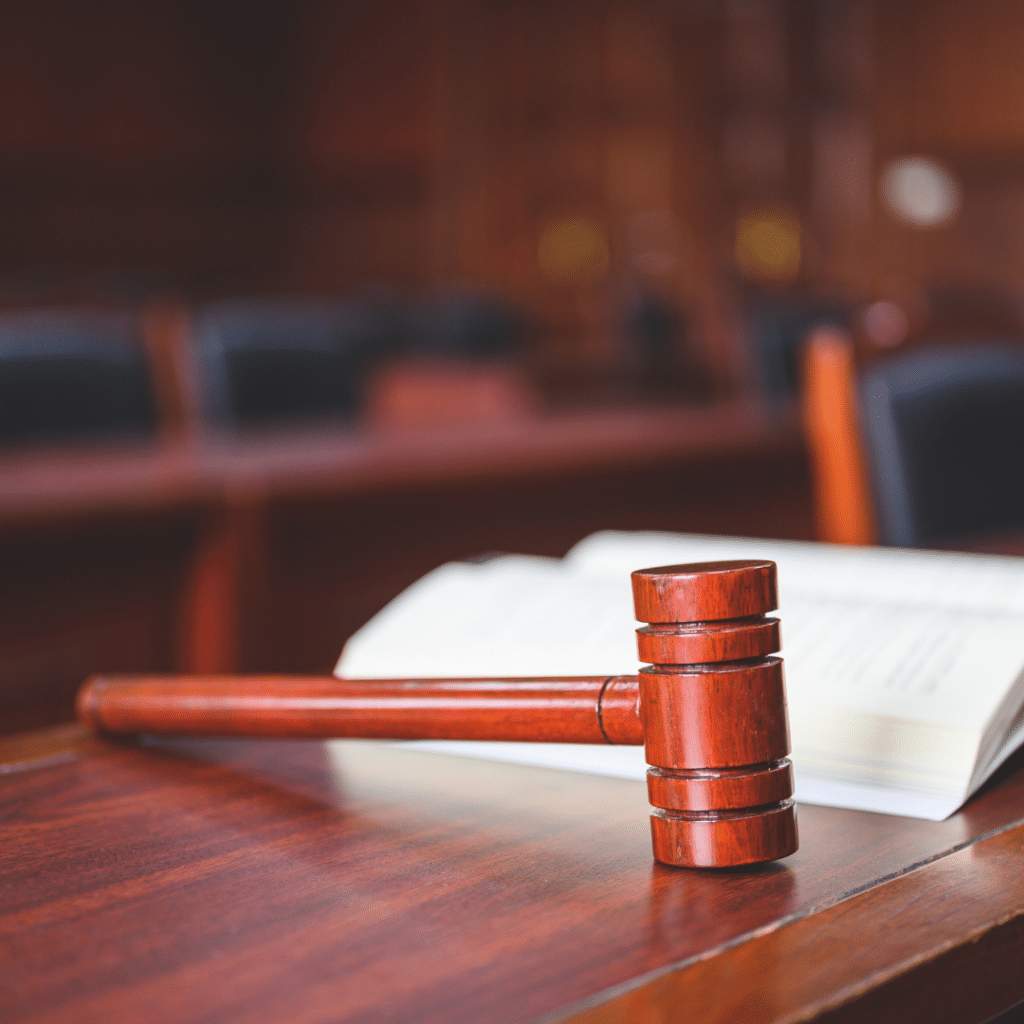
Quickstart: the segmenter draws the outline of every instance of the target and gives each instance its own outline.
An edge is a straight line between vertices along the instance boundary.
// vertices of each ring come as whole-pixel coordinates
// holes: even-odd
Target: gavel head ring
[[[769,561],[727,561],[644,569],[632,574],[636,619],[648,624],[637,630],[640,660],[639,693],[648,777],[654,857],[662,863],[694,867],[724,867],[778,859],[794,853],[798,844],[782,659],[772,656],[782,648],[778,620],[765,615],[778,606],[776,565]]]

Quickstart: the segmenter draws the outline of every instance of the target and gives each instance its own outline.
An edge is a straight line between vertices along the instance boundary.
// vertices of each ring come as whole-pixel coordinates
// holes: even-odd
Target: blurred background
[[[558,556],[597,528],[652,529],[1024,552],[1024,8],[1014,0],[545,0],[378,0],[374,2],[191,0],[8,0],[0,8],[0,732],[68,718],[74,688],[91,670],[329,671],[346,637],[405,586],[442,561],[505,550]]]

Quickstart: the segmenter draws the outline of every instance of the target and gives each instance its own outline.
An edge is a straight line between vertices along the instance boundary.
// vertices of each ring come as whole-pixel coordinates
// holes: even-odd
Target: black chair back
[[[842,304],[790,295],[759,295],[748,298],[743,309],[742,330],[749,348],[757,362],[757,372],[761,375],[765,391],[773,398],[790,397],[798,393],[800,384],[800,362],[804,341],[814,329],[824,326],[833,326],[844,331],[848,328],[851,317],[849,309]]]
[[[372,358],[383,354],[393,342],[394,329],[385,310],[341,301],[263,300],[217,303],[199,311],[196,330],[200,380],[207,417],[223,425],[248,426],[309,419],[345,419],[357,412],[366,365]]]
[[[518,356],[530,332],[530,325],[518,308],[502,299],[485,293],[456,288],[432,295],[422,300],[407,322],[403,348],[407,355],[483,361]]]
[[[1024,350],[996,342],[986,345],[963,345],[909,354],[874,365],[862,376],[860,397],[863,432],[874,485],[881,543],[902,546],[923,546],[1024,527]]]
[[[88,311],[44,311],[0,315],[0,444],[20,444],[39,441],[75,442],[81,440],[140,437],[156,434],[158,414],[146,351],[137,319],[131,315]]]

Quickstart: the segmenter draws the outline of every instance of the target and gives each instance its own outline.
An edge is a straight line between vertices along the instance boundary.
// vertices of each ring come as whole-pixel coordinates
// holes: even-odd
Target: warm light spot
[[[604,231],[596,221],[586,218],[562,218],[549,223],[541,232],[537,253],[538,265],[545,276],[560,282],[585,283],[599,279],[607,273],[609,264],[609,253]]]
[[[789,215],[778,213],[743,214],[737,220],[735,257],[740,270],[748,277],[761,280],[790,281],[798,276],[801,263],[801,232],[799,220]]]
[[[881,196],[897,219],[917,227],[933,227],[940,226],[952,220],[960,207],[960,189],[954,177],[948,170],[932,159],[921,157],[908,157],[891,161],[883,172],[880,184]]]

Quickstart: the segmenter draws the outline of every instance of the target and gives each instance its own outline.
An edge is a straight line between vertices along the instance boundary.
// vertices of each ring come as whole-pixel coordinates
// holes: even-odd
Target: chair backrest
[[[1024,351],[1010,343],[995,341],[910,353],[875,364],[862,375],[860,386],[861,423],[876,497],[880,538],[883,543],[902,546],[922,546],[1024,526]]]
[[[850,320],[850,310],[843,304],[796,296],[774,296],[760,295],[749,298],[743,306],[742,329],[767,393],[776,397],[793,396],[801,386],[800,374],[801,356],[805,339],[817,329],[845,330]]]
[[[339,301],[255,300],[217,303],[200,310],[196,319],[197,376],[203,393],[205,416],[224,425],[243,426],[316,418],[345,419],[357,411],[365,365],[374,355],[383,353],[390,341],[388,317],[374,308]]]
[[[487,360],[508,358],[518,355],[529,332],[527,320],[513,304],[484,292],[454,288],[427,296],[419,302],[407,322],[403,346],[405,354],[412,356],[462,360]]]
[[[810,334],[804,345],[801,380],[803,397],[803,416],[810,463],[815,507],[816,531],[819,540],[832,543],[862,545],[875,543],[877,538],[872,495],[863,448],[857,408],[857,374],[853,341],[847,333],[835,327],[820,327]]]
[[[38,441],[65,441],[154,435],[159,419],[145,349],[137,316],[88,310],[52,310],[0,314],[0,443],[15,444]]]

